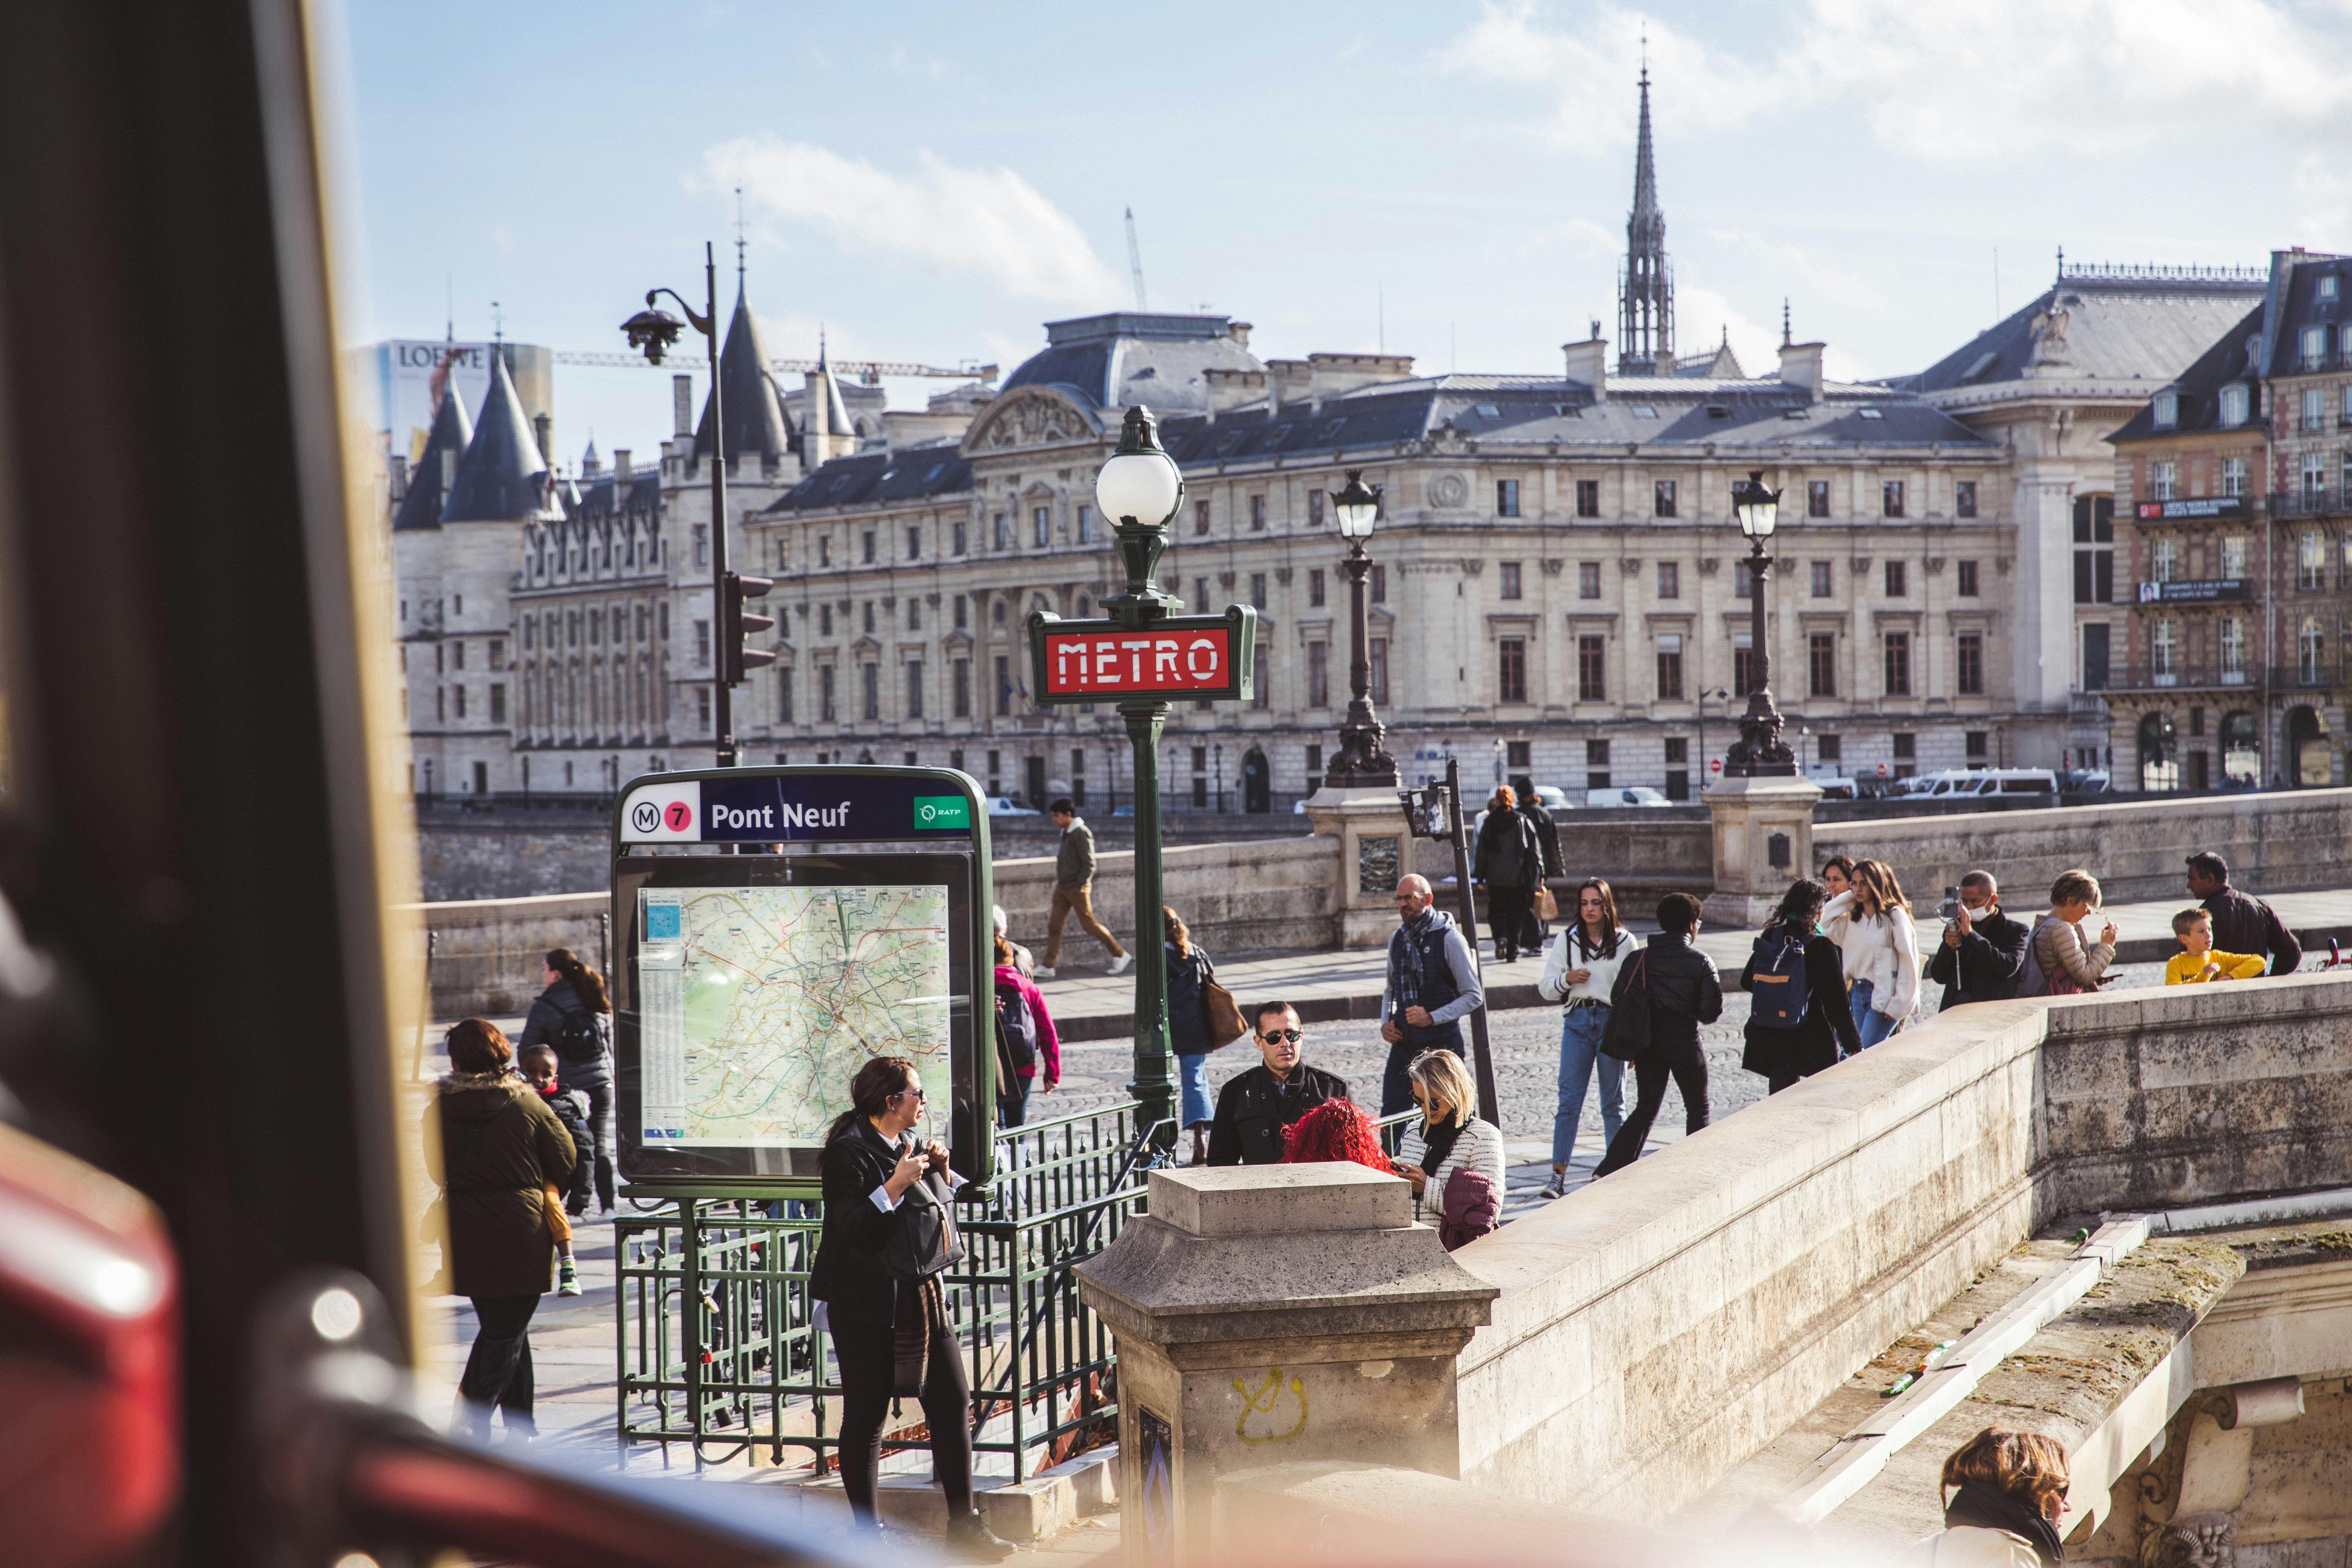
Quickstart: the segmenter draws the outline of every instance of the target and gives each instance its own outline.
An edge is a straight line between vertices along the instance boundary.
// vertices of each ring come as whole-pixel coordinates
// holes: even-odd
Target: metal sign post
[[[981,785],[957,770],[880,766],[731,768],[646,775],[623,793],[612,826],[614,1037],[620,1168],[631,1184],[691,1195],[817,1195],[824,1134],[858,1068],[876,1056],[908,1057],[926,1087],[927,1135],[944,1135],[958,1172],[977,1184],[992,1176],[994,1110],[991,845]]]

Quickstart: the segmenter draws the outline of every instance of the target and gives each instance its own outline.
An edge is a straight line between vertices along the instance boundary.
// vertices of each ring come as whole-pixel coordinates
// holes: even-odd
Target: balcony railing
[[[2314,664],[2291,667],[2273,667],[2270,672],[2270,684],[2273,689],[2333,689],[2347,685],[2344,670],[2334,659],[2327,659]]]
[[[2183,666],[2166,673],[2158,673],[2143,666],[2111,669],[2109,680],[2097,690],[2105,694],[2131,693],[2161,690],[2240,690],[2259,685],[2260,671],[2250,668],[2228,672],[2212,666]]]
[[[2346,487],[2321,485],[2272,492],[2268,499],[2268,513],[2273,518],[2282,519],[2336,515],[2352,510],[2347,506]]]

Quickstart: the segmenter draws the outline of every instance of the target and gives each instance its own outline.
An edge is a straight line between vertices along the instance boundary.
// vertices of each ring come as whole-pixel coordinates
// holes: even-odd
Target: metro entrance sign
[[[1254,690],[1255,611],[1235,605],[1220,616],[1169,616],[1130,627],[1115,619],[1066,620],[1045,611],[1028,616],[1035,700],[1045,704],[1064,704],[1133,699],[1248,700]]]

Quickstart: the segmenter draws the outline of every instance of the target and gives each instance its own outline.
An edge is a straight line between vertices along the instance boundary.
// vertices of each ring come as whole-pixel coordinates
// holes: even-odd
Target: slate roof
[[[1084,406],[1108,410],[1143,402],[1159,413],[1206,412],[1209,405],[1205,369],[1263,371],[1265,366],[1233,336],[1230,316],[1116,312],[1047,323],[1048,346],[1024,363],[1001,384],[1003,393],[1026,385],[1061,386]]]
[[[437,529],[446,499],[443,453],[447,452],[461,459],[472,438],[472,425],[452,377],[447,382],[425,446],[410,470],[404,497],[394,513],[394,531]]]
[[[658,512],[661,505],[661,486],[658,468],[633,471],[624,492],[615,475],[608,469],[581,484],[566,484],[565,510],[574,521],[592,521],[610,515],[617,505],[623,510]]]
[[[2265,308],[2259,303],[2217,340],[2169,385],[2163,389],[2179,395],[2177,424],[2161,428],[2155,424],[2154,396],[2106,439],[2116,443],[2155,437],[2169,437],[2221,429],[2219,392],[2225,384],[2242,381],[2249,388],[2247,428],[2262,432],[2262,387],[2250,368],[2249,341],[2260,338]]]
[[[827,461],[760,514],[772,517],[831,507],[887,504],[971,489],[971,465],[953,443],[943,442],[886,452],[863,453]]]
[[[739,279],[739,298],[720,353],[719,381],[726,418],[726,449],[730,456],[756,455],[778,458],[794,450],[794,433],[767,367],[767,358],[755,320],[748,308],[746,294]],[[694,439],[697,458],[709,454],[712,436],[711,401],[708,394]]]
[[[2338,330],[2329,335],[2330,367],[2347,363],[2342,348],[2341,331],[2352,319],[2346,307],[2352,297],[2352,257],[2293,251],[2273,253],[2273,276],[2267,304],[2266,342],[2269,375],[2307,374],[2302,363],[2300,338],[2305,327],[2323,323]],[[2322,278],[2337,278],[2336,297],[2324,300],[2317,294]]]
[[[479,424],[457,468],[456,479],[442,510],[440,522],[537,520],[559,516],[532,428],[512,384],[502,352],[492,352],[492,373]]]
[[[2064,361],[2050,368],[2058,375],[2126,381],[2137,378],[2160,386],[2182,373],[2264,292],[2260,279],[2137,278],[2063,275],[2052,288],[1921,373],[1888,382],[1896,390],[1937,393],[2023,380],[2033,345],[2032,326],[2034,317],[2058,302],[2068,313]]]

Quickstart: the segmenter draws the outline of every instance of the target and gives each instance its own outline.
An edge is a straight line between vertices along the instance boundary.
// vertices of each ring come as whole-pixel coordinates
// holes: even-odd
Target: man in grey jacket
[[[1381,1007],[1381,1037],[1391,1047],[1383,1079],[1382,1117],[1403,1110],[1414,1103],[1408,1069],[1413,1059],[1425,1050],[1441,1047],[1466,1059],[1460,1021],[1484,1004],[1483,986],[1475,959],[1459,928],[1449,915],[1433,908],[1433,891],[1426,879],[1411,874],[1397,883],[1395,897],[1401,925],[1391,942]]]
[[[1034,976],[1040,980],[1055,979],[1066,921],[1075,912],[1081,926],[1107,947],[1113,957],[1108,973],[1114,975],[1123,973],[1132,961],[1112,931],[1098,921],[1091,907],[1091,885],[1097,867],[1094,837],[1067,797],[1052,802],[1050,816],[1063,835],[1057,854],[1055,887],[1050,904],[1046,953]]]

